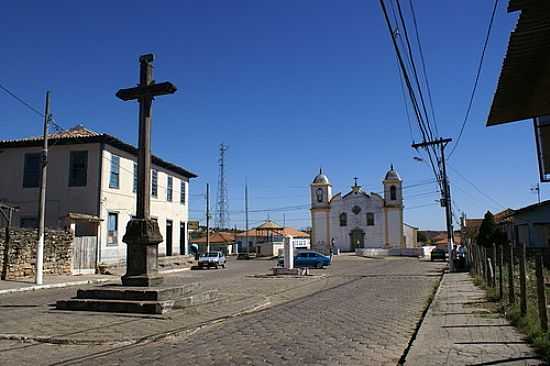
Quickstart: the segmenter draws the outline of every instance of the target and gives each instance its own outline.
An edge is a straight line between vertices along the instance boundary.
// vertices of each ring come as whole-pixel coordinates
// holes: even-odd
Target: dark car
[[[330,265],[332,260],[330,256],[327,256],[317,252],[313,251],[303,251],[294,256],[294,266],[297,267],[320,268]],[[284,257],[280,255],[278,262],[280,266],[284,265]]]
[[[250,254],[247,252],[240,252],[242,253],[238,253],[237,258],[239,260],[250,260],[251,258]]]
[[[446,252],[442,249],[438,248],[434,248],[431,252],[430,256],[430,260],[433,261],[437,260],[441,260],[445,261],[446,259]]]

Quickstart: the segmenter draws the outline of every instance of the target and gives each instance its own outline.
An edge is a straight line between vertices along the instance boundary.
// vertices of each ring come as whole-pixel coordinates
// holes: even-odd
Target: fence
[[[550,277],[550,272],[543,259],[550,254],[549,248],[527,248],[523,245],[514,247],[511,243],[499,246],[493,246],[488,248],[479,246],[474,243],[468,246],[468,258],[471,265],[471,272],[480,279],[487,288],[492,289],[495,297],[500,300],[505,310],[510,316],[523,319],[526,324],[536,333],[548,337],[548,311],[547,300],[550,295],[550,289],[545,279]]]

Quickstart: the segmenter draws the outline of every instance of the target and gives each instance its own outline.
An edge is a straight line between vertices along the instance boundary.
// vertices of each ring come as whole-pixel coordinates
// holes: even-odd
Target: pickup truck
[[[205,268],[215,267],[216,269],[220,267],[225,268],[225,264],[226,260],[224,254],[221,252],[209,252],[200,255],[198,260],[198,264],[199,268],[202,268],[207,267]]]

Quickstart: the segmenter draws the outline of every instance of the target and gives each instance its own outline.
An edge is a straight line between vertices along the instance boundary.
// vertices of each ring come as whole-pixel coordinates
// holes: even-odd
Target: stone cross
[[[354,179],[354,186],[356,187],[359,185],[357,184],[358,178],[356,177],[352,178]]]
[[[158,273],[158,245],[163,239],[160,233],[157,222],[150,219],[151,169],[151,112],[153,97],[162,95],[171,94],[176,91],[176,87],[170,82],[154,83],[152,74],[154,54],[147,54],[139,57],[140,67],[140,82],[137,87],[121,89],[116,93],[117,97],[125,101],[134,100],[139,101],[139,133],[138,156],[138,179],[136,213],[136,217],[128,223],[123,240],[127,245],[127,273],[121,278],[124,286],[154,286],[163,282]]]

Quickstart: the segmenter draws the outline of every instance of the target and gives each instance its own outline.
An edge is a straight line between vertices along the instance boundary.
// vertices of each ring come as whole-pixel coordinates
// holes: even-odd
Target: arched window
[[[317,202],[322,203],[323,201],[323,190],[322,188],[318,188],[316,192]]]
[[[374,226],[375,224],[374,213],[369,212],[366,217],[367,219],[367,226]]]
[[[347,226],[347,214],[345,213],[341,213],[339,217],[340,222],[340,226]]]
[[[391,186],[390,189],[390,200],[395,200],[397,199],[396,186]]]

